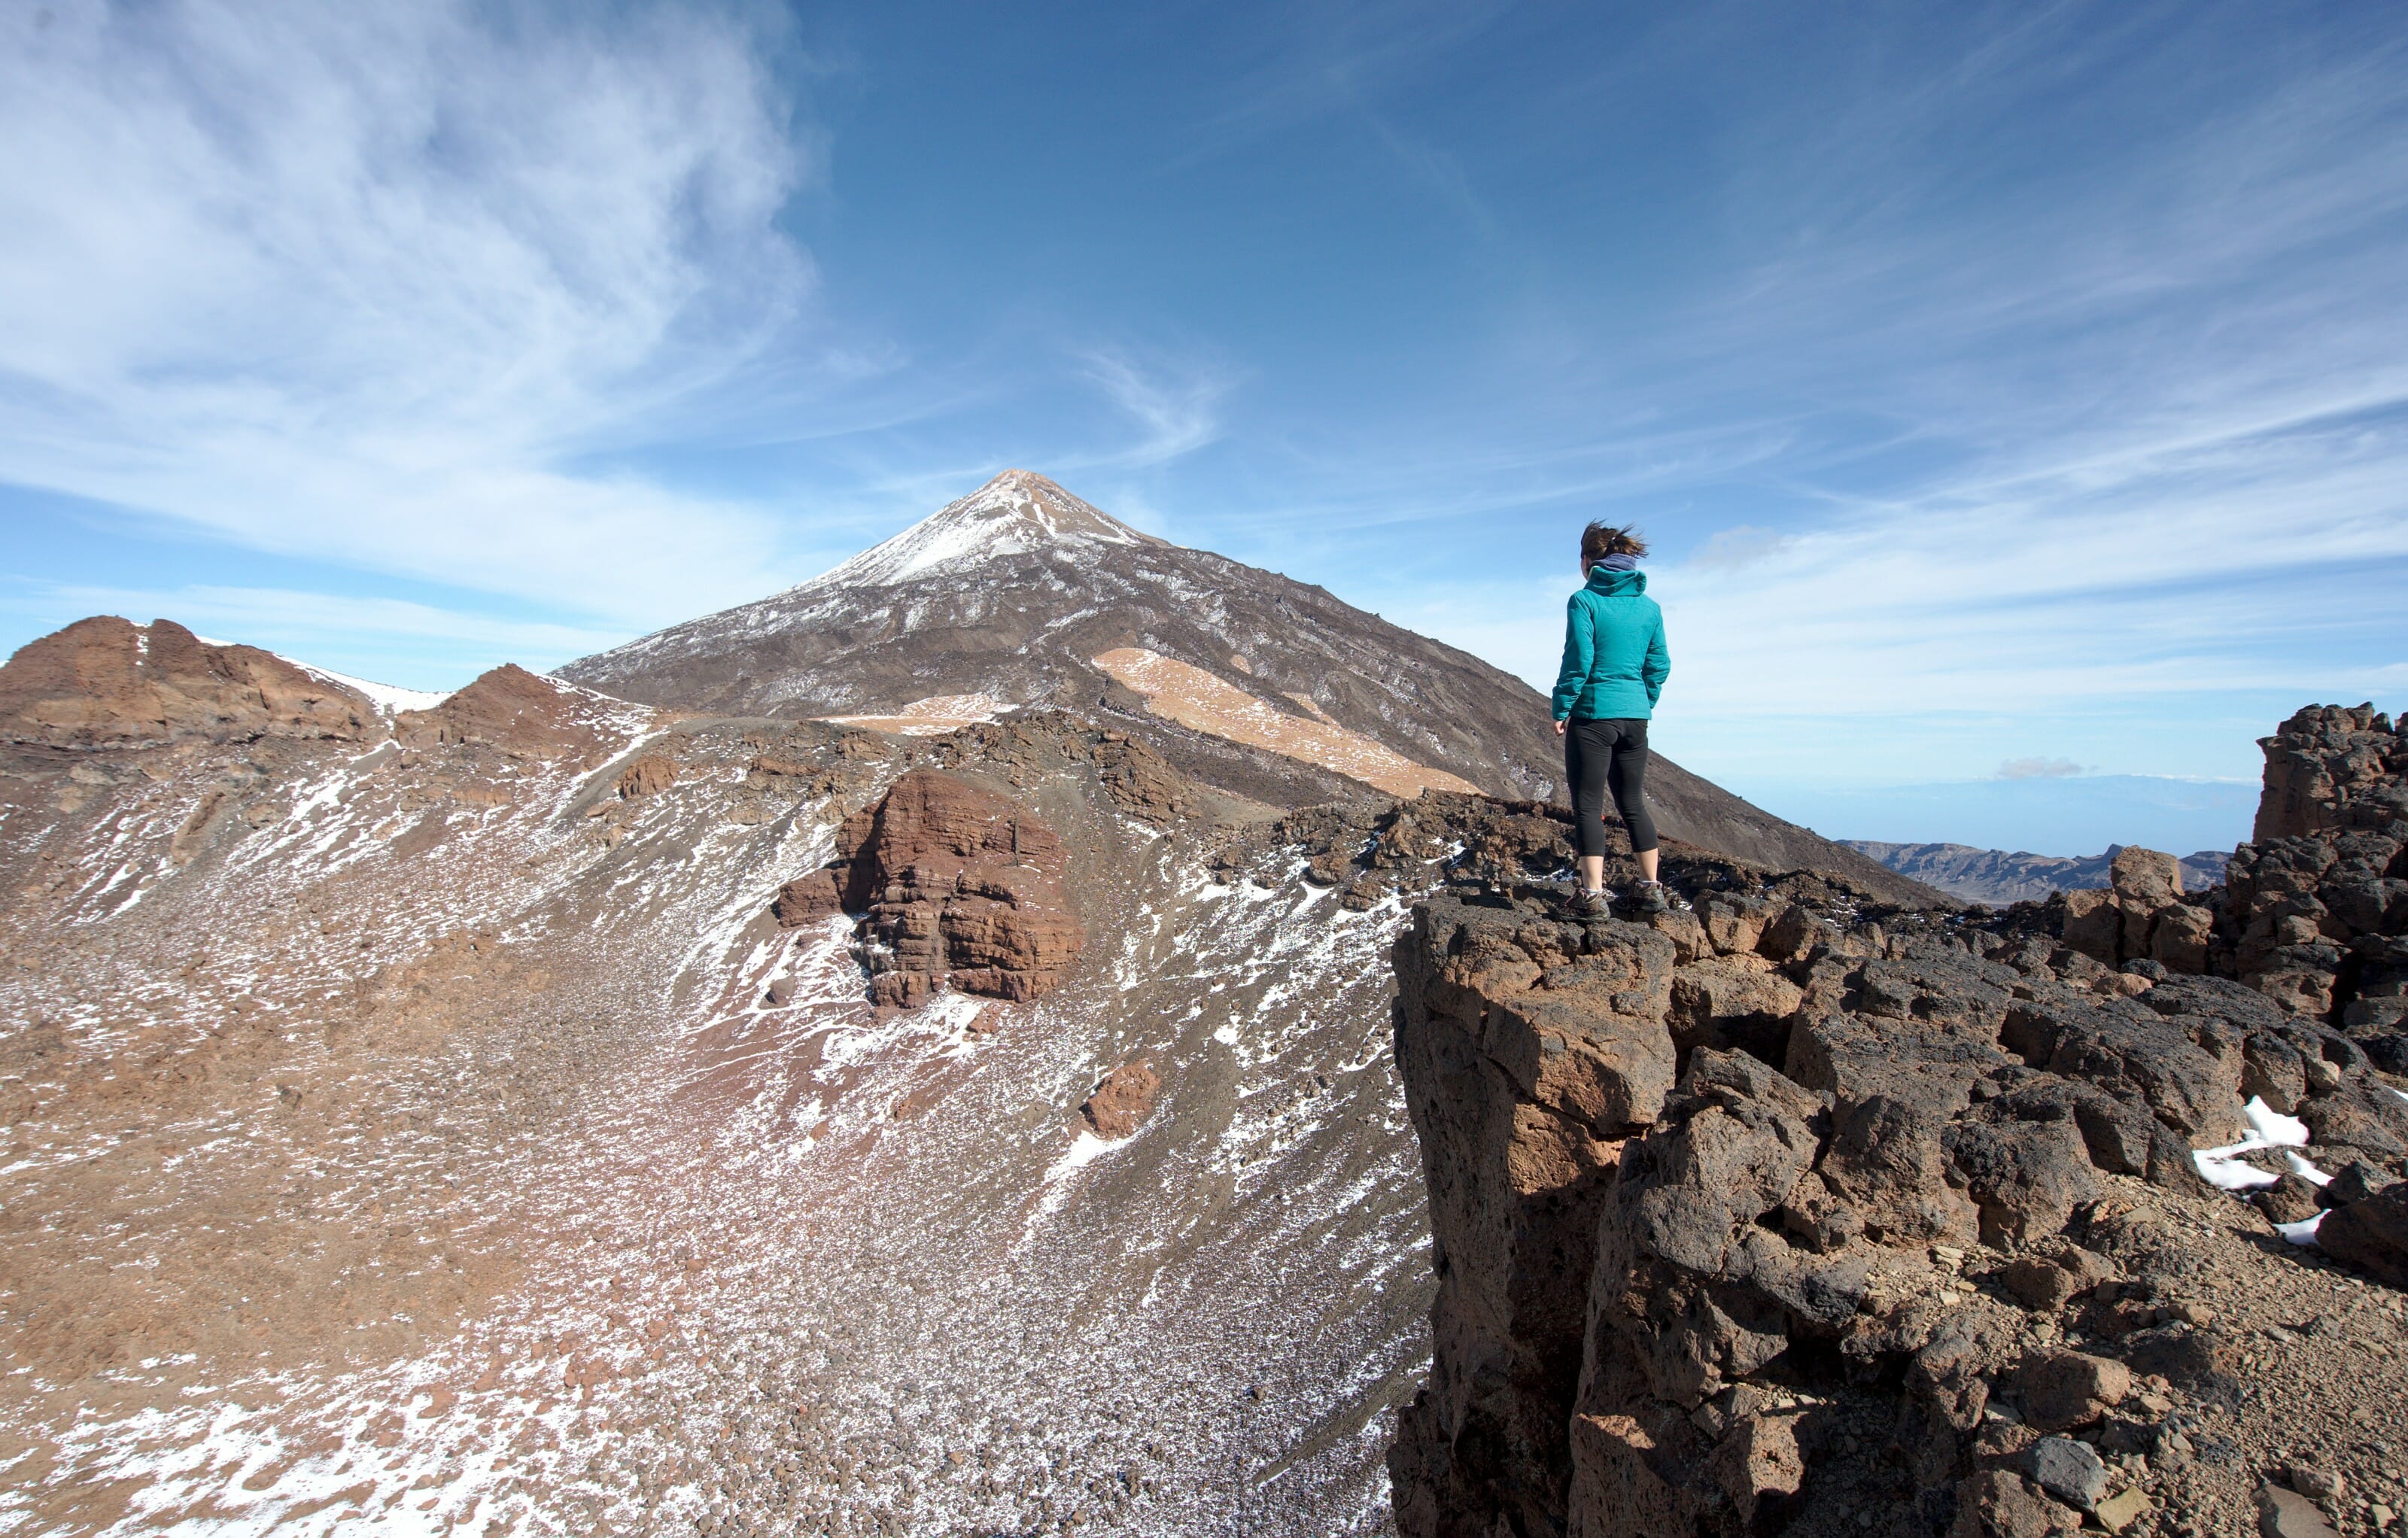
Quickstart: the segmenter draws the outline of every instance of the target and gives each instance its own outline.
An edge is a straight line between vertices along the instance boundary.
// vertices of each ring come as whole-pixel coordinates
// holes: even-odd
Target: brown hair
[[[1623,554],[1642,558],[1647,553],[1647,545],[1633,525],[1610,525],[1601,522],[1592,522],[1584,528],[1581,542],[1581,560],[1584,568],[1610,555]]]

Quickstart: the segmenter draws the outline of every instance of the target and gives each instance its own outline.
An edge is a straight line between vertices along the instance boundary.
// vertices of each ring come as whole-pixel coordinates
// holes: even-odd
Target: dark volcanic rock
[[[2317,1243],[2325,1252],[2395,1286],[2408,1286],[2408,1184],[2393,1184],[2363,1199],[2329,1210],[2317,1229]]]
[[[2383,1059],[2353,1034],[2301,1013],[2300,988],[2278,974],[2180,970],[2248,954],[2222,894],[2186,903],[2170,857],[2122,850],[2109,888],[1966,923],[1885,911],[1799,879],[1693,885],[1694,909],[1655,926],[1565,923],[1526,872],[1561,851],[1495,810],[1463,819],[1451,890],[1424,903],[1398,949],[1398,1060],[1429,1180],[1440,1288],[1430,1383],[1400,1418],[1389,1463],[1405,1538],[1491,1538],[1499,1531],[1624,1536],[1852,1531],[1864,1509],[1913,1512],[1912,1531],[2034,1534],[2077,1528],[2082,1506],[2128,1521],[2138,1497],[2084,1445],[2037,1433],[2096,1435],[2108,1452],[2149,1445],[2128,1402],[2165,1402],[2141,1377],[2206,1395],[2233,1392],[2233,1358],[2187,1288],[2200,1258],[2153,1202],[2218,1202],[2192,1152],[2246,1135],[2245,1100],[2298,1119],[2335,1179],[2320,1242],[2331,1257],[2408,1286],[2408,1183],[2385,1184],[2408,1155],[2408,1102],[2375,1077]],[[2388,808],[2388,725],[2374,717],[2302,715],[2332,746],[2311,831],[2235,859],[2237,901],[2315,904],[2327,955],[2362,921],[2389,925],[2394,845],[2329,812]],[[2273,1169],[2260,1210],[2285,1223],[2315,1214],[2315,1186]],[[1885,1445],[1867,1461],[1864,1437],[1827,1429],[1849,1406]],[[1705,871],[1667,855],[1675,888]]]

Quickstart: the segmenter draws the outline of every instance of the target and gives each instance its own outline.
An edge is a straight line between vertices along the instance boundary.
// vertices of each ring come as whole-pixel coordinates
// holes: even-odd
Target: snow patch
[[[429,691],[413,689],[360,679],[279,654],[274,654],[315,679],[341,686],[366,697],[382,716],[390,717],[400,712],[415,712],[432,709],[456,691]]]
[[[2269,1149],[2305,1147],[2310,1142],[2309,1130],[2303,1121],[2273,1111],[2260,1097],[2253,1097],[2243,1109],[2251,1129],[2251,1135],[2240,1143],[2194,1153],[2194,1161],[2202,1178],[2221,1190],[2240,1191],[2275,1185],[2280,1177],[2245,1161],[2242,1156]]]
[[[2276,1233],[2292,1244],[2303,1246],[2315,1244],[2320,1225],[2328,1214],[2328,1210],[2319,1212],[2308,1218],[2295,1223],[2275,1225]]]

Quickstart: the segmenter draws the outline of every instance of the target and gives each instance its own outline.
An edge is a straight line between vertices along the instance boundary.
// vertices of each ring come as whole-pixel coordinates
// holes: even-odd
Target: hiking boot
[[[1671,906],[1669,895],[1660,882],[1643,882],[1636,889],[1633,900],[1639,912],[1645,915],[1655,915],[1668,913]]]
[[[1574,917],[1582,919],[1602,919],[1610,916],[1612,894],[1602,891],[1581,892],[1570,900],[1570,911]]]

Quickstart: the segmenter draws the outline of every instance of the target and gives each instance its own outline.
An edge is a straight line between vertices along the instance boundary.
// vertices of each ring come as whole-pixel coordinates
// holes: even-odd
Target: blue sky
[[[1290,573],[1535,679],[1550,673],[1579,524],[1607,514],[1644,525],[1676,662],[1656,737],[1683,763],[1835,834],[2087,852],[2138,783],[2167,786],[2166,841],[2229,845],[2246,818],[2198,783],[2255,780],[2255,738],[2307,699],[2408,701],[2408,14],[2393,5],[1716,6],[593,7],[46,2],[0,18],[0,647],[95,611],[165,616],[370,678],[442,688],[504,658],[541,666],[805,579],[1012,464],[1040,470],[1145,528]]]

